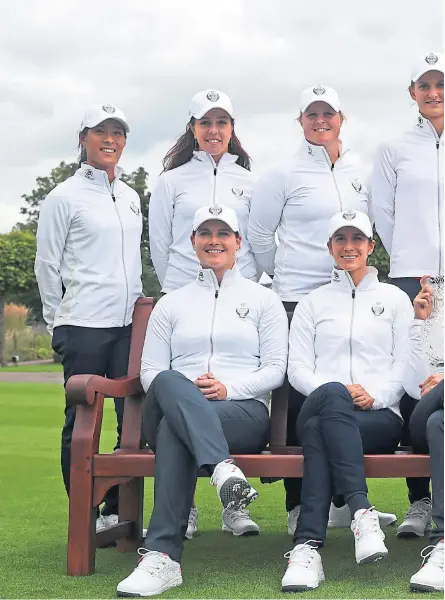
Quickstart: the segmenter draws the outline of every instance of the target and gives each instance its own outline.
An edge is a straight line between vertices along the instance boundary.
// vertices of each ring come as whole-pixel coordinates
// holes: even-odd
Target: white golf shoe
[[[444,541],[440,540],[435,546],[428,546],[422,550],[421,555],[423,559],[421,567],[418,572],[413,575],[410,580],[410,589],[413,591],[439,592],[444,591]]]
[[[372,507],[368,509],[361,509],[356,512],[352,521],[351,526],[355,539],[355,550],[356,562],[360,565],[375,561],[387,557],[388,551],[384,543],[385,536],[380,527],[378,515]]]
[[[288,558],[288,565],[285,573],[282,579],[282,592],[294,592],[311,590],[317,588],[321,582],[325,579],[321,558],[317,548],[311,545],[312,540],[305,543],[296,545],[291,551],[286,553],[283,557]]]
[[[232,508],[225,508],[222,512],[222,531],[230,532],[235,536],[247,536],[258,535],[260,531],[259,526],[250,518],[249,511],[243,508],[236,510]]]
[[[117,597],[146,597],[158,595],[173,587],[179,586],[183,583],[180,564],[174,561],[166,554],[155,551],[150,551],[144,548],[140,548],[138,552],[141,556],[137,566],[129,576],[118,584],[117,589]]]
[[[233,459],[228,459],[217,464],[210,480],[210,484],[216,486],[218,495],[222,503],[224,508],[233,508],[237,510],[245,507],[258,497],[258,493],[250,484],[241,470],[234,464]]]

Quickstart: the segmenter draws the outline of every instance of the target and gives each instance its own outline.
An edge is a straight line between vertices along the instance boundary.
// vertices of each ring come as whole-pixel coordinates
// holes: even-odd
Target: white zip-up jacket
[[[298,303],[291,323],[288,374],[291,385],[306,396],[325,383],[360,384],[374,399],[373,410],[388,408],[400,416],[399,402],[404,392],[402,380],[408,332],[413,316],[413,309],[407,295],[394,285],[378,282],[376,268],[368,267],[368,272],[356,288],[349,274],[341,269],[333,268],[331,283],[321,287],[307,295]]]
[[[246,237],[252,189],[258,179],[253,174],[236,163],[238,156],[227,153],[223,155],[217,165],[209,154],[197,150],[190,161],[179,167],[163,173],[159,177],[150,199],[149,210],[149,230],[151,258],[164,294],[173,291],[194,280],[199,264],[190,240],[193,218],[197,209],[215,203],[227,206],[235,210],[238,220],[243,241],[237,260],[237,264],[243,276],[247,278],[257,280],[256,267],[253,254]]]
[[[124,326],[131,323],[135,301],[142,295],[140,242],[142,230],[142,219],[139,194],[119,179],[123,170],[116,166],[116,177],[111,187],[106,172],[84,163],[76,173],[51,191],[43,202],[38,223],[35,271],[43,306],[43,315],[50,331],[60,325],[72,325],[96,328],[107,328]],[[62,284],[66,291],[62,295]]]
[[[242,277],[236,268],[225,272],[220,286],[212,269],[200,269],[196,280],[181,288],[164,296],[156,305],[149,320],[142,357],[141,370],[141,381],[146,392],[157,374],[170,369],[178,371],[192,381],[209,371],[226,386],[228,400],[256,399],[268,405],[270,391],[282,385],[286,371],[288,348],[288,321],[283,305],[275,293],[257,283]]]
[[[421,277],[426,274],[434,276],[443,274],[443,208],[444,200],[443,177],[443,154],[444,140],[443,133],[439,138],[432,124],[419,115],[416,123],[394,143],[382,145],[377,152],[371,179],[372,212],[375,219],[376,228],[385,248],[390,256],[390,276],[394,278],[407,277]],[[412,242],[419,239],[419,243]]]
[[[260,180],[253,192],[248,231],[248,239],[252,247],[259,271],[264,271],[273,278],[272,289],[277,292],[282,301],[297,301],[311,291],[329,282],[331,270],[334,264],[326,246],[326,234],[329,220],[334,214],[347,209],[354,209],[368,213],[367,189],[360,179],[357,164],[351,151],[345,149],[333,166],[325,148],[304,141],[301,146],[291,167],[286,169],[269,173]],[[278,235],[279,244],[277,249],[275,231]]]

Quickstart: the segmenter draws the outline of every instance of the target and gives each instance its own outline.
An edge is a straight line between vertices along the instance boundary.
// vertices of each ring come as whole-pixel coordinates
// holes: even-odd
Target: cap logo
[[[437,63],[438,61],[439,60],[437,55],[433,53],[429,53],[425,58],[425,60],[428,64],[432,65]]]
[[[213,215],[213,216],[217,216],[221,214],[222,210],[222,207],[216,204],[209,208],[209,213]]]
[[[140,209],[135,205],[133,201],[131,201],[130,205],[130,209],[137,215],[141,214],[140,213]]]
[[[116,111],[115,107],[107,104],[102,106],[102,110],[107,113],[112,114]]]
[[[246,307],[245,303],[241,303],[240,306],[241,307],[236,308],[236,312],[239,318],[244,320],[249,313],[249,308]]]
[[[352,220],[356,218],[356,214],[354,211],[350,210],[346,211],[342,214],[343,219],[348,220]]]
[[[91,169],[87,169],[85,172],[85,178],[90,179],[94,179],[94,173]]]
[[[384,312],[384,307],[380,302],[376,302],[372,307],[371,309],[374,314],[374,315],[379,316]]]
[[[232,190],[232,192],[235,196],[240,197],[243,195],[243,190],[237,187],[233,187]]]
[[[213,90],[212,90],[208,92],[206,96],[208,100],[212,102],[216,102],[218,101],[220,97],[218,93]]]
[[[359,179],[356,179],[351,182],[354,189],[358,194],[362,189],[362,185]]]
[[[326,91],[324,87],[319,85],[313,88],[313,93],[317,95],[321,95],[325,94]]]
[[[419,128],[423,128],[424,126],[424,121],[422,117],[420,116],[418,116],[418,120],[417,125]]]

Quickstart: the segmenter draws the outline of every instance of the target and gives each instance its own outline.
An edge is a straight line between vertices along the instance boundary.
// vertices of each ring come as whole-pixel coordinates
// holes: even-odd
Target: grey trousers
[[[420,454],[430,454],[430,461],[432,476],[432,516],[436,527],[431,530],[430,537],[431,544],[435,544],[444,537],[444,407],[444,385],[443,381],[419,400],[411,416],[409,425],[410,429],[413,451]]]
[[[257,400],[229,401],[208,401],[196,385],[178,372],[170,370],[162,372],[155,377],[147,393],[143,410],[143,436],[155,453],[155,479],[154,506],[145,540],[145,548],[165,553],[178,563],[181,559],[184,539],[199,468],[207,467],[211,474],[215,465],[230,457],[230,453],[260,453],[268,443],[269,433],[269,415],[266,406]]]

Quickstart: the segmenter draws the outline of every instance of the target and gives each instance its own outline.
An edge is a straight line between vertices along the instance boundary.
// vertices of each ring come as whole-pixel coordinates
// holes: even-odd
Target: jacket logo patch
[[[94,179],[94,173],[91,169],[87,169],[85,172],[85,178],[90,179],[90,180]]]
[[[313,155],[313,151],[311,147],[312,146],[308,146],[308,153],[309,155]]]
[[[437,63],[438,61],[438,56],[432,52],[425,57],[425,61],[429,64],[432,65]]]
[[[384,307],[380,302],[376,302],[372,307],[371,309],[374,314],[374,315],[379,316],[384,313]]]
[[[204,282],[204,274],[202,270],[199,270],[198,275],[198,280],[202,282],[203,280]]]
[[[340,276],[338,272],[339,271],[334,270],[333,273],[333,279],[335,282],[339,282],[340,280]]]
[[[354,189],[358,194],[362,189],[362,185],[359,179],[356,179],[351,182]]]
[[[249,308],[246,307],[245,303],[241,303],[240,305],[241,306],[236,309],[236,312],[240,319],[245,319],[249,313]]]
[[[208,92],[206,96],[209,101],[214,102],[218,101],[220,97],[218,93],[217,93],[213,90],[212,90]]]
[[[417,125],[419,128],[423,128],[424,126],[424,122],[423,117],[419,116],[418,119]]]
[[[116,111],[115,107],[111,105],[106,104],[102,106],[102,110],[107,113],[112,114]]]
[[[232,189],[232,193],[236,196],[239,197],[243,196],[243,191],[242,189],[237,187],[233,187]]]
[[[313,93],[317,95],[321,95],[325,94],[326,91],[324,87],[319,85],[313,88]]]
[[[137,215],[141,214],[140,213],[140,211],[139,207],[136,206],[133,201],[131,201],[130,206],[131,210]]]

